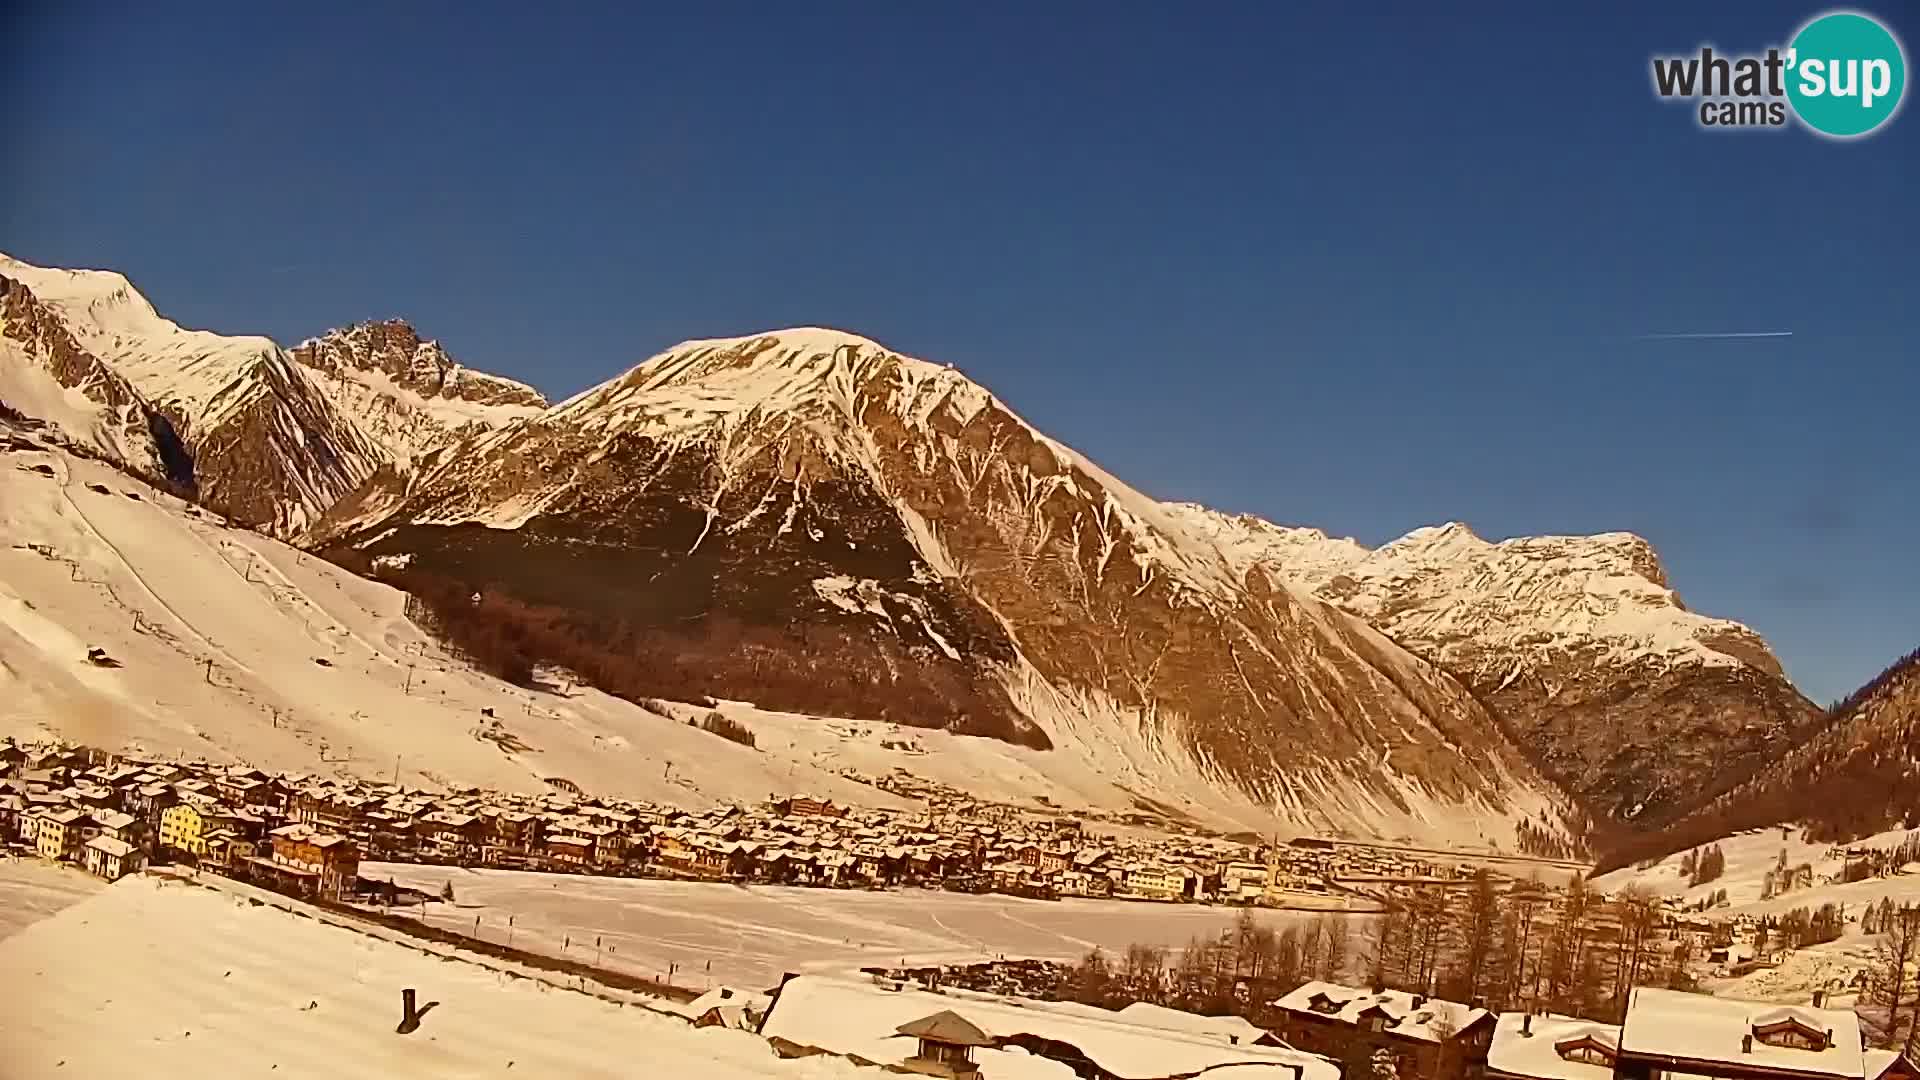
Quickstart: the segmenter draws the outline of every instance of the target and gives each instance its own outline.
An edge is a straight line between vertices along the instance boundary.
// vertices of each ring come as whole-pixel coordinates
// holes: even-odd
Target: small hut
[[[951,1010],[945,1010],[895,1028],[898,1034],[916,1038],[918,1042],[917,1054],[903,1063],[905,1067],[923,1074],[964,1080],[979,1076],[978,1067],[973,1060],[973,1048],[995,1046],[995,1040],[976,1025]]]

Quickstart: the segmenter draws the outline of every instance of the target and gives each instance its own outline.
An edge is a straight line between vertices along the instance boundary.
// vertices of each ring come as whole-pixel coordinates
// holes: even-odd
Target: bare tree
[[[1907,969],[1920,960],[1920,904],[1909,904],[1889,911],[1883,908],[1880,922],[1881,936],[1875,950],[1875,972],[1869,999],[1877,1016],[1874,1026],[1879,1029],[1879,1045],[1887,1047],[1913,1046],[1920,1028],[1920,988],[1914,985],[1918,980]],[[1909,1001],[1909,991],[1914,991],[1915,1001]]]
[[[1468,1000],[1480,996],[1492,973],[1496,937],[1500,928],[1501,914],[1489,871],[1481,867],[1474,873],[1473,888],[1460,921],[1461,985]]]
[[[1327,930],[1327,940],[1321,976],[1327,981],[1337,981],[1341,979],[1349,961],[1350,945],[1350,928],[1345,920],[1334,920]]]

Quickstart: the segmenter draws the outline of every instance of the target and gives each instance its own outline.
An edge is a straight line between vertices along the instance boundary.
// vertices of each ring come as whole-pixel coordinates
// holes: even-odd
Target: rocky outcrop
[[[193,462],[167,417],[158,410],[125,379],[78,343],[63,321],[19,281],[0,274],[0,338],[12,344],[0,362],[14,368],[0,385],[15,386],[16,412],[41,404],[28,398],[40,396],[24,382],[40,372],[56,387],[80,398],[87,406],[37,409],[40,421],[54,423],[70,442],[104,454],[135,471],[189,489],[194,483]]]
[[[291,350],[296,361],[335,377],[377,373],[386,377],[394,386],[428,398],[438,398],[481,405],[524,407],[537,412],[548,404],[531,386],[461,366],[436,342],[420,338],[416,330],[403,319],[363,322],[304,342]]]
[[[48,269],[0,256],[0,274],[24,285],[39,302],[19,332],[56,345],[47,355],[109,402],[136,395],[162,426],[155,436],[169,462],[190,462],[200,497],[236,520],[294,538],[379,470],[407,472],[418,457],[463,437],[536,412],[544,403],[530,387],[465,369],[403,323],[366,324],[319,339],[293,354],[266,338],[187,329],[161,316],[124,276],[110,271]],[[91,357],[94,367],[84,371],[64,355]]]
[[[1692,613],[1680,602],[1650,544],[1633,534],[1529,537],[1489,543],[1460,523],[1420,529],[1376,550],[1323,534],[1189,508],[1206,519],[1242,573],[1255,569],[1296,581],[1458,677],[1550,775],[1582,799],[1597,818],[1634,827],[1653,827],[1692,807],[1720,778],[1781,754],[1807,733],[1819,711],[1793,687],[1762,638],[1741,624]]]

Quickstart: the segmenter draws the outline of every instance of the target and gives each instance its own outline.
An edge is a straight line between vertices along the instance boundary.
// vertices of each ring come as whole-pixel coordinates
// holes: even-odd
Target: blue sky
[[[1794,131],[1710,133],[1650,92],[1649,55],[1782,44],[1819,7],[1631,5],[1473,5],[1471,18],[1423,5],[1058,5],[968,4],[939,15],[879,4],[727,4],[539,19],[536,5],[424,5],[267,14],[258,6],[15,5],[0,26],[0,89],[10,106],[0,169],[0,250],[40,263],[116,267],[182,323],[292,340],[365,317],[405,316],[468,362],[569,394],[682,339],[799,324],[837,325],[966,370],[1036,423],[1147,491],[1382,542],[1420,525],[1459,518],[1486,536],[1634,529],[1653,541],[1690,607],[1752,623],[1816,700],[1838,697],[1919,643],[1920,403],[1920,117],[1910,104],[1880,135],[1845,144]],[[1790,339],[1649,341],[1647,333],[1777,329]],[[1913,9],[1883,4],[1878,13],[1916,50]]]

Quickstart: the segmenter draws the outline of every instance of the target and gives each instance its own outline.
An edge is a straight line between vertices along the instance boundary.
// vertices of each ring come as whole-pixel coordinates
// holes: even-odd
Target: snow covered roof
[[[1887,1049],[1868,1049],[1865,1053],[1864,1062],[1866,1080],[1878,1080],[1897,1067],[1901,1067],[1910,1072],[1914,1069],[1913,1063],[1907,1062],[1899,1051]]]
[[[1134,1002],[1118,1010],[1116,1015],[1126,1021],[1144,1026],[1217,1038],[1230,1044],[1251,1045],[1270,1034],[1242,1017],[1232,1015],[1207,1016],[1145,1002]]]
[[[1403,991],[1386,990],[1378,994],[1338,984],[1315,980],[1302,985],[1275,1002],[1275,1006],[1281,1009],[1358,1026],[1368,1014],[1376,1010],[1388,1017],[1388,1033],[1427,1042],[1442,1042],[1442,1031],[1448,1029],[1455,1035],[1491,1016],[1485,1009],[1439,999],[1420,997]]]
[[[109,856],[123,858],[132,853],[134,849],[132,845],[126,842],[115,838],[104,836],[96,836],[87,842],[86,846]]]
[[[1487,1057],[1487,1068],[1504,1074],[1548,1080],[1611,1080],[1614,1071],[1610,1065],[1570,1060],[1564,1055],[1569,1047],[1584,1038],[1609,1049],[1617,1049],[1620,1027],[1588,1020],[1551,1015],[1534,1015],[1529,1022],[1525,1013],[1503,1013],[1497,1019]]]
[[[1785,1007],[1651,988],[1635,989],[1621,1033],[1621,1053],[1675,1060],[1724,1062],[1814,1076],[1827,1076],[1858,1080],[1864,1075],[1863,1045],[1857,1016],[1850,1010]],[[1773,1045],[1753,1036],[1749,1049],[1743,1050],[1743,1040],[1762,1028],[1790,1021],[1832,1039],[1826,1049],[1815,1050]]]
[[[949,1009],[900,1025],[895,1029],[897,1033],[918,1039],[964,1047],[989,1047],[994,1045],[994,1039],[970,1021]]]
[[[788,981],[780,991],[761,1031],[767,1037],[882,1064],[899,1064],[918,1050],[913,1041],[897,1035],[898,1027],[949,1010],[997,1042],[1027,1036],[1071,1044],[1103,1070],[1125,1080],[1185,1075],[1230,1065],[1258,1067],[1245,1073],[1247,1080],[1337,1080],[1338,1068],[1324,1058],[1282,1048],[1230,1045],[1217,1038],[1131,1023],[1117,1015],[1095,1016],[1001,999],[931,993],[913,989],[890,989],[872,981],[824,976],[799,976]],[[999,1051],[987,1050],[975,1054],[985,1080],[998,1080],[1018,1067]]]

